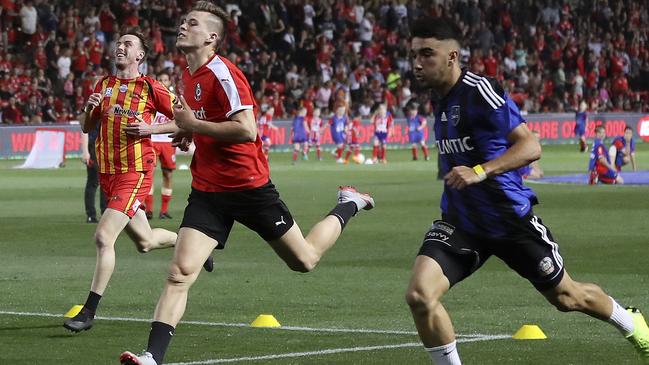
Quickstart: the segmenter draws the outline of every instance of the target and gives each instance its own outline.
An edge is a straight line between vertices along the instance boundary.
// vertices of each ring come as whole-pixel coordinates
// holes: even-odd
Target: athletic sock
[[[320,146],[317,146],[316,152],[318,160],[319,159],[321,159],[321,150]]]
[[[295,149],[293,150],[292,161],[296,161],[297,159],[298,150]]]
[[[411,152],[412,150],[412,156],[415,161],[418,157],[418,152],[416,147],[412,147]]]
[[[147,352],[151,353],[157,364],[162,364],[166,351],[173,336],[175,329],[171,326],[162,322],[153,321],[152,323],[148,341]]]
[[[345,228],[346,225],[350,218],[356,214],[358,210],[356,204],[352,200],[347,202],[338,204],[327,214],[337,217],[340,222],[341,226],[341,230]]]
[[[431,348],[425,348],[432,360],[434,364],[439,365],[461,365],[461,361],[456,346],[458,342],[454,341],[449,344]]]
[[[169,204],[170,200],[171,202],[172,194],[172,189],[166,188],[162,188],[161,193],[161,208],[160,212],[163,213],[167,213]]]
[[[634,324],[632,316],[621,306],[611,297],[609,296],[612,302],[613,307],[613,311],[609,320],[607,321],[615,327],[626,337],[627,337],[634,332]]]
[[[84,305],[84,308],[88,309],[94,317],[95,312],[96,312],[100,299],[101,300],[102,296],[94,292],[90,291],[86,301]]]
[[[425,146],[422,146],[422,150],[425,158],[428,159],[429,157],[429,152],[427,146],[423,145]]]
[[[146,196],[144,203],[145,208],[145,212],[152,212],[153,210],[154,204],[154,200],[153,191],[152,193]]]

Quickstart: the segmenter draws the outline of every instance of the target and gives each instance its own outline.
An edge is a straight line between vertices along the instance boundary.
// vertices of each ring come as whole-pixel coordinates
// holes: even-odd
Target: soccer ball
[[[362,164],[364,163],[366,159],[364,155],[362,153],[358,153],[352,157],[353,161],[357,164]]]
[[[373,164],[373,160],[371,159],[366,159],[364,162],[364,164],[368,165],[372,165]]]

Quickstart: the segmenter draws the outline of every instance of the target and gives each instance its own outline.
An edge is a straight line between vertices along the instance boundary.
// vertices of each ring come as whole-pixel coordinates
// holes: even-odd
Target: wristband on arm
[[[473,167],[474,172],[476,173],[479,178],[479,180],[480,182],[485,180],[487,179],[487,175],[482,166],[483,165],[478,164]]]

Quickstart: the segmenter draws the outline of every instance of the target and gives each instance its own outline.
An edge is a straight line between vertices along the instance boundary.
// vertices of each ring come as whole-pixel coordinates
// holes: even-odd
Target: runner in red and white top
[[[319,162],[322,160],[321,153],[321,137],[323,125],[323,121],[321,117],[321,108],[315,108],[311,116],[307,115],[307,122],[309,126],[310,133],[309,134],[309,148],[315,146],[316,150],[316,156]]]
[[[374,202],[370,195],[358,193],[353,187],[340,187],[337,196],[338,203],[324,219],[317,223],[305,238],[269,178],[268,162],[263,153],[255,119],[256,105],[251,88],[242,72],[226,58],[216,53],[224,38],[224,29],[229,20],[227,13],[209,1],[198,1],[180,23],[176,45],[186,58],[189,67],[183,73],[184,95],[180,97],[180,105],[174,106],[175,123],[182,130],[175,134],[174,143],[184,149],[192,138],[196,145],[191,166],[193,179],[191,192],[178,235],[177,245],[166,284],[156,308],[149,338],[147,351],[139,356],[126,351],[119,357],[122,364],[158,365],[163,363],[163,358],[176,326],[184,313],[189,289],[200,273],[201,264],[208,258],[214,248],[223,249],[233,224],[236,220],[260,235],[293,271],[307,272],[313,269],[327,250],[332,247],[348,221],[360,210],[373,208]]]
[[[268,160],[270,147],[272,146],[271,130],[277,130],[277,128],[272,122],[273,116],[275,111],[274,107],[270,106],[266,110],[262,112],[258,119],[258,133],[261,139],[262,143],[262,148],[263,152]]]
[[[171,144],[172,140],[166,132],[161,134],[152,134],[151,139],[156,156],[156,164],[160,164],[163,178],[161,190],[161,206],[159,214],[159,219],[170,219],[172,218],[168,211],[169,204],[171,200],[173,191],[173,172],[176,168],[176,159],[175,152],[176,148]],[[152,183],[149,194],[145,200],[145,209],[147,218],[151,219],[153,215],[154,201],[154,191],[155,184]],[[173,123],[173,120],[158,112],[152,122],[154,128],[167,124]],[[174,89],[169,76],[166,72],[162,72],[157,75],[157,80],[163,84],[167,89],[172,90]]]

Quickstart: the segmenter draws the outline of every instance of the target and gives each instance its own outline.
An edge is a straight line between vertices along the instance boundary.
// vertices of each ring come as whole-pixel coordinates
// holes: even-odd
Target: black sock
[[[84,306],[87,309],[91,312],[93,316],[96,312],[99,302],[102,297],[102,296],[94,292],[90,291]]]
[[[357,208],[356,203],[352,202],[341,203],[336,205],[328,215],[332,215],[339,219],[341,225],[341,229],[344,229],[346,225],[350,218],[356,214],[358,209]]]
[[[171,340],[175,329],[171,326],[162,322],[153,321],[151,325],[151,329],[148,342],[147,351],[151,353],[157,364],[162,364],[164,356]]]

